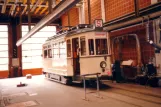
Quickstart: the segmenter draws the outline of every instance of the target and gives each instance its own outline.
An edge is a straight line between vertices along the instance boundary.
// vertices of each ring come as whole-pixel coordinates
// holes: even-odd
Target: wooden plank
[[[23,4],[25,5],[27,1],[28,0],[23,0]]]
[[[15,13],[16,5],[18,0],[15,0],[15,4],[11,6],[13,7],[11,12],[11,16],[13,16],[14,11]]]
[[[47,10],[46,6],[40,13],[41,16],[43,14],[45,10]]]
[[[38,7],[34,13],[35,14],[39,13],[38,12],[41,8],[42,7]]]
[[[21,14],[22,16],[26,11],[27,7],[26,5]]]
[[[33,12],[36,8],[42,1],[43,0],[37,0],[36,4],[32,7],[31,12]]]

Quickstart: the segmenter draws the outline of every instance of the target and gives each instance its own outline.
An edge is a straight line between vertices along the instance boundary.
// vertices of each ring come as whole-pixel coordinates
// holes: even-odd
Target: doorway
[[[79,53],[79,38],[74,38],[72,39],[72,43],[73,57],[73,67],[74,75],[80,75],[80,69],[79,56],[80,58]]]

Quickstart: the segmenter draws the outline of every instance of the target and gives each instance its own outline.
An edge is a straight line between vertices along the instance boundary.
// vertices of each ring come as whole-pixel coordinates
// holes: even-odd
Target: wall
[[[79,24],[79,11],[78,11],[78,8],[75,7],[69,10],[69,13],[66,13],[61,16],[62,26],[75,26]],[[69,16],[68,15],[69,15]],[[69,18],[68,18],[69,17]],[[65,28],[64,28],[65,29]]]
[[[140,42],[141,52],[141,59],[143,64],[147,64],[148,63],[150,58],[153,57],[154,57],[154,49],[146,40],[146,30],[145,26],[140,25],[138,26],[137,26],[129,28],[114,32],[109,33],[109,34],[111,37],[112,38],[118,36],[130,34],[137,34]],[[136,47],[136,41],[135,39],[127,40],[126,42],[126,38],[123,39],[125,40],[123,44],[122,43],[122,48],[123,48],[121,52],[123,57],[122,61],[123,60],[127,60],[131,59],[133,60],[137,60]],[[115,47],[114,52],[117,59],[118,59],[119,56],[117,48],[117,44],[116,46],[115,44],[114,49]],[[151,27],[153,26],[151,24],[150,29],[151,29],[150,32],[151,32],[150,35],[151,40],[153,40],[153,35],[152,31],[153,32]]]
[[[39,75],[43,74],[42,73],[42,68],[33,68],[31,69],[26,69],[22,70],[22,75],[25,76],[26,76],[26,74]]]
[[[0,79],[3,78],[8,78],[9,75],[9,71],[0,71]]]
[[[138,0],[139,2],[139,8],[141,9],[146,7],[150,5],[151,5],[151,0]]]
[[[105,8],[106,12],[105,10],[106,17],[106,21],[110,21],[114,19],[128,14],[134,12],[135,8],[134,10],[134,0],[105,0]]]
[[[90,5],[91,17],[90,21],[91,19],[91,24],[93,24],[94,20],[97,19],[101,19],[102,18],[101,13],[101,0],[90,0]],[[89,11],[88,8],[88,0],[85,0],[85,23],[89,24],[87,23],[89,23],[89,20],[88,17],[89,19],[88,14],[89,16],[88,11]]]

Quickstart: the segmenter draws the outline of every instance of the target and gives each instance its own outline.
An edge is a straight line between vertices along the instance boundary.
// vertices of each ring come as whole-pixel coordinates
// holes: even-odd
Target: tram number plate
[[[96,32],[95,35],[95,37],[101,37],[106,38],[106,32]]]

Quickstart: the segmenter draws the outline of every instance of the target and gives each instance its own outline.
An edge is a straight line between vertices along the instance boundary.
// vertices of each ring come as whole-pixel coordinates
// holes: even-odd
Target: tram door
[[[74,75],[80,75],[80,69],[79,56],[79,39],[78,38],[74,38],[72,39],[72,43],[73,57],[73,67]]]

